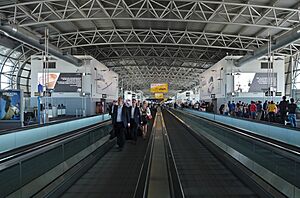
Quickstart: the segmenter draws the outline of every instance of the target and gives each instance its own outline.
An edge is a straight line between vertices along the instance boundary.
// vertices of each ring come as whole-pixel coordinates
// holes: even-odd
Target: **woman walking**
[[[145,101],[144,101],[141,109],[142,119],[143,136],[143,139],[145,139],[147,134],[148,123],[148,119],[149,120],[152,118],[150,108],[149,110],[148,103]]]

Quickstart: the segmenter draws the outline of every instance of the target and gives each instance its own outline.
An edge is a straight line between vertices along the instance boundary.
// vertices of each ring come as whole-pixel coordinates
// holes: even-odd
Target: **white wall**
[[[245,73],[267,73],[268,69],[261,69],[261,62],[265,62],[267,61],[254,60],[239,67],[234,67],[234,61],[242,57],[240,56],[227,56],[221,60],[213,66],[204,72],[200,76],[200,96],[201,100],[206,100],[211,99],[211,94],[215,94],[216,98],[224,98],[225,100],[230,98],[230,93],[234,92],[234,76],[230,73],[238,73],[236,72]],[[273,69],[274,73],[277,73],[277,82],[276,86],[277,88],[277,92],[282,92],[282,95],[284,95],[284,86],[285,82],[284,69],[284,58],[279,56],[279,59],[274,61],[273,65]],[[234,97],[264,97],[264,92],[256,92],[248,93],[237,93],[240,95]]]
[[[186,91],[181,93],[177,93],[176,98],[176,102],[178,103],[182,103],[188,101],[192,101],[192,103],[196,103],[194,102],[199,101],[199,94],[195,94],[195,91],[194,90],[190,90],[190,91]],[[190,96],[187,97],[186,94],[188,92],[190,93]]]
[[[84,63],[82,67],[78,67],[60,59],[51,60],[51,62],[56,62],[56,69],[49,69],[49,72],[65,73],[83,73],[87,74],[82,76],[82,91],[86,93],[90,93],[92,98],[102,98],[102,94],[107,94],[107,100],[112,100],[118,98],[118,74],[114,72],[109,70],[106,66],[90,56],[75,56],[80,59],[84,59]],[[34,97],[34,92],[37,92],[38,80],[38,73],[43,73],[43,65],[42,56],[31,56],[31,96]],[[69,93],[65,92],[57,93],[53,92],[52,97],[80,97],[80,93]],[[90,59],[86,61],[85,59]]]

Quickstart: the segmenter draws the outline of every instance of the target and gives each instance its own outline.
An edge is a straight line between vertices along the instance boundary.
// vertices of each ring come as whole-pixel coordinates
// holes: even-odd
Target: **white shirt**
[[[148,107],[147,106],[146,112],[147,116],[150,116],[151,114],[150,108]]]
[[[131,112],[131,118],[134,118],[134,115],[135,107],[132,107]]]
[[[118,106],[117,115],[117,122],[122,122],[122,107],[124,106]]]

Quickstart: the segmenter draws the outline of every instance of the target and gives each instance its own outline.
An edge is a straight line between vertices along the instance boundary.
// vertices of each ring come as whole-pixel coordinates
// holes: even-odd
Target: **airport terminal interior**
[[[300,0],[66,0],[0,0],[0,198],[58,197],[67,198],[95,197],[100,198],[197,198],[281,197],[300,198]]]

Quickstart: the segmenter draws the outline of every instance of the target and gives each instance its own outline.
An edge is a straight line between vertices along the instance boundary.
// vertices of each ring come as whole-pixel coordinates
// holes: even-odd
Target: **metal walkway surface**
[[[168,132],[181,182],[184,190],[185,197],[258,197],[258,195],[244,183],[214,156],[209,150],[187,131],[181,123],[176,120],[168,113],[164,110],[163,114],[166,126]]]
[[[106,154],[90,169],[65,192],[61,197],[64,198],[85,197],[118,198],[126,198],[133,197],[134,195],[144,157],[147,148],[149,137],[145,140],[139,137],[136,145],[131,144],[130,141],[127,141],[123,150],[120,152],[115,148],[112,149]],[[152,128],[152,122],[148,129],[148,137],[150,132]]]
[[[223,128],[218,125],[209,124],[208,120],[201,119],[185,113],[178,111],[173,111],[176,115],[200,134],[202,133],[206,133],[225,143],[227,145],[255,162],[292,185],[293,185],[299,189],[300,185],[300,161],[299,154],[298,150],[295,150],[295,153],[290,153],[283,150],[284,146],[283,144],[279,145],[282,150],[278,149],[271,145],[277,144],[272,142],[268,145],[260,142],[254,139],[234,133],[231,132],[229,128]],[[272,178],[273,182],[277,181],[273,176]],[[288,149],[292,149],[292,147],[288,147]],[[263,140],[267,141],[266,137]],[[258,137],[257,135],[254,137]]]

